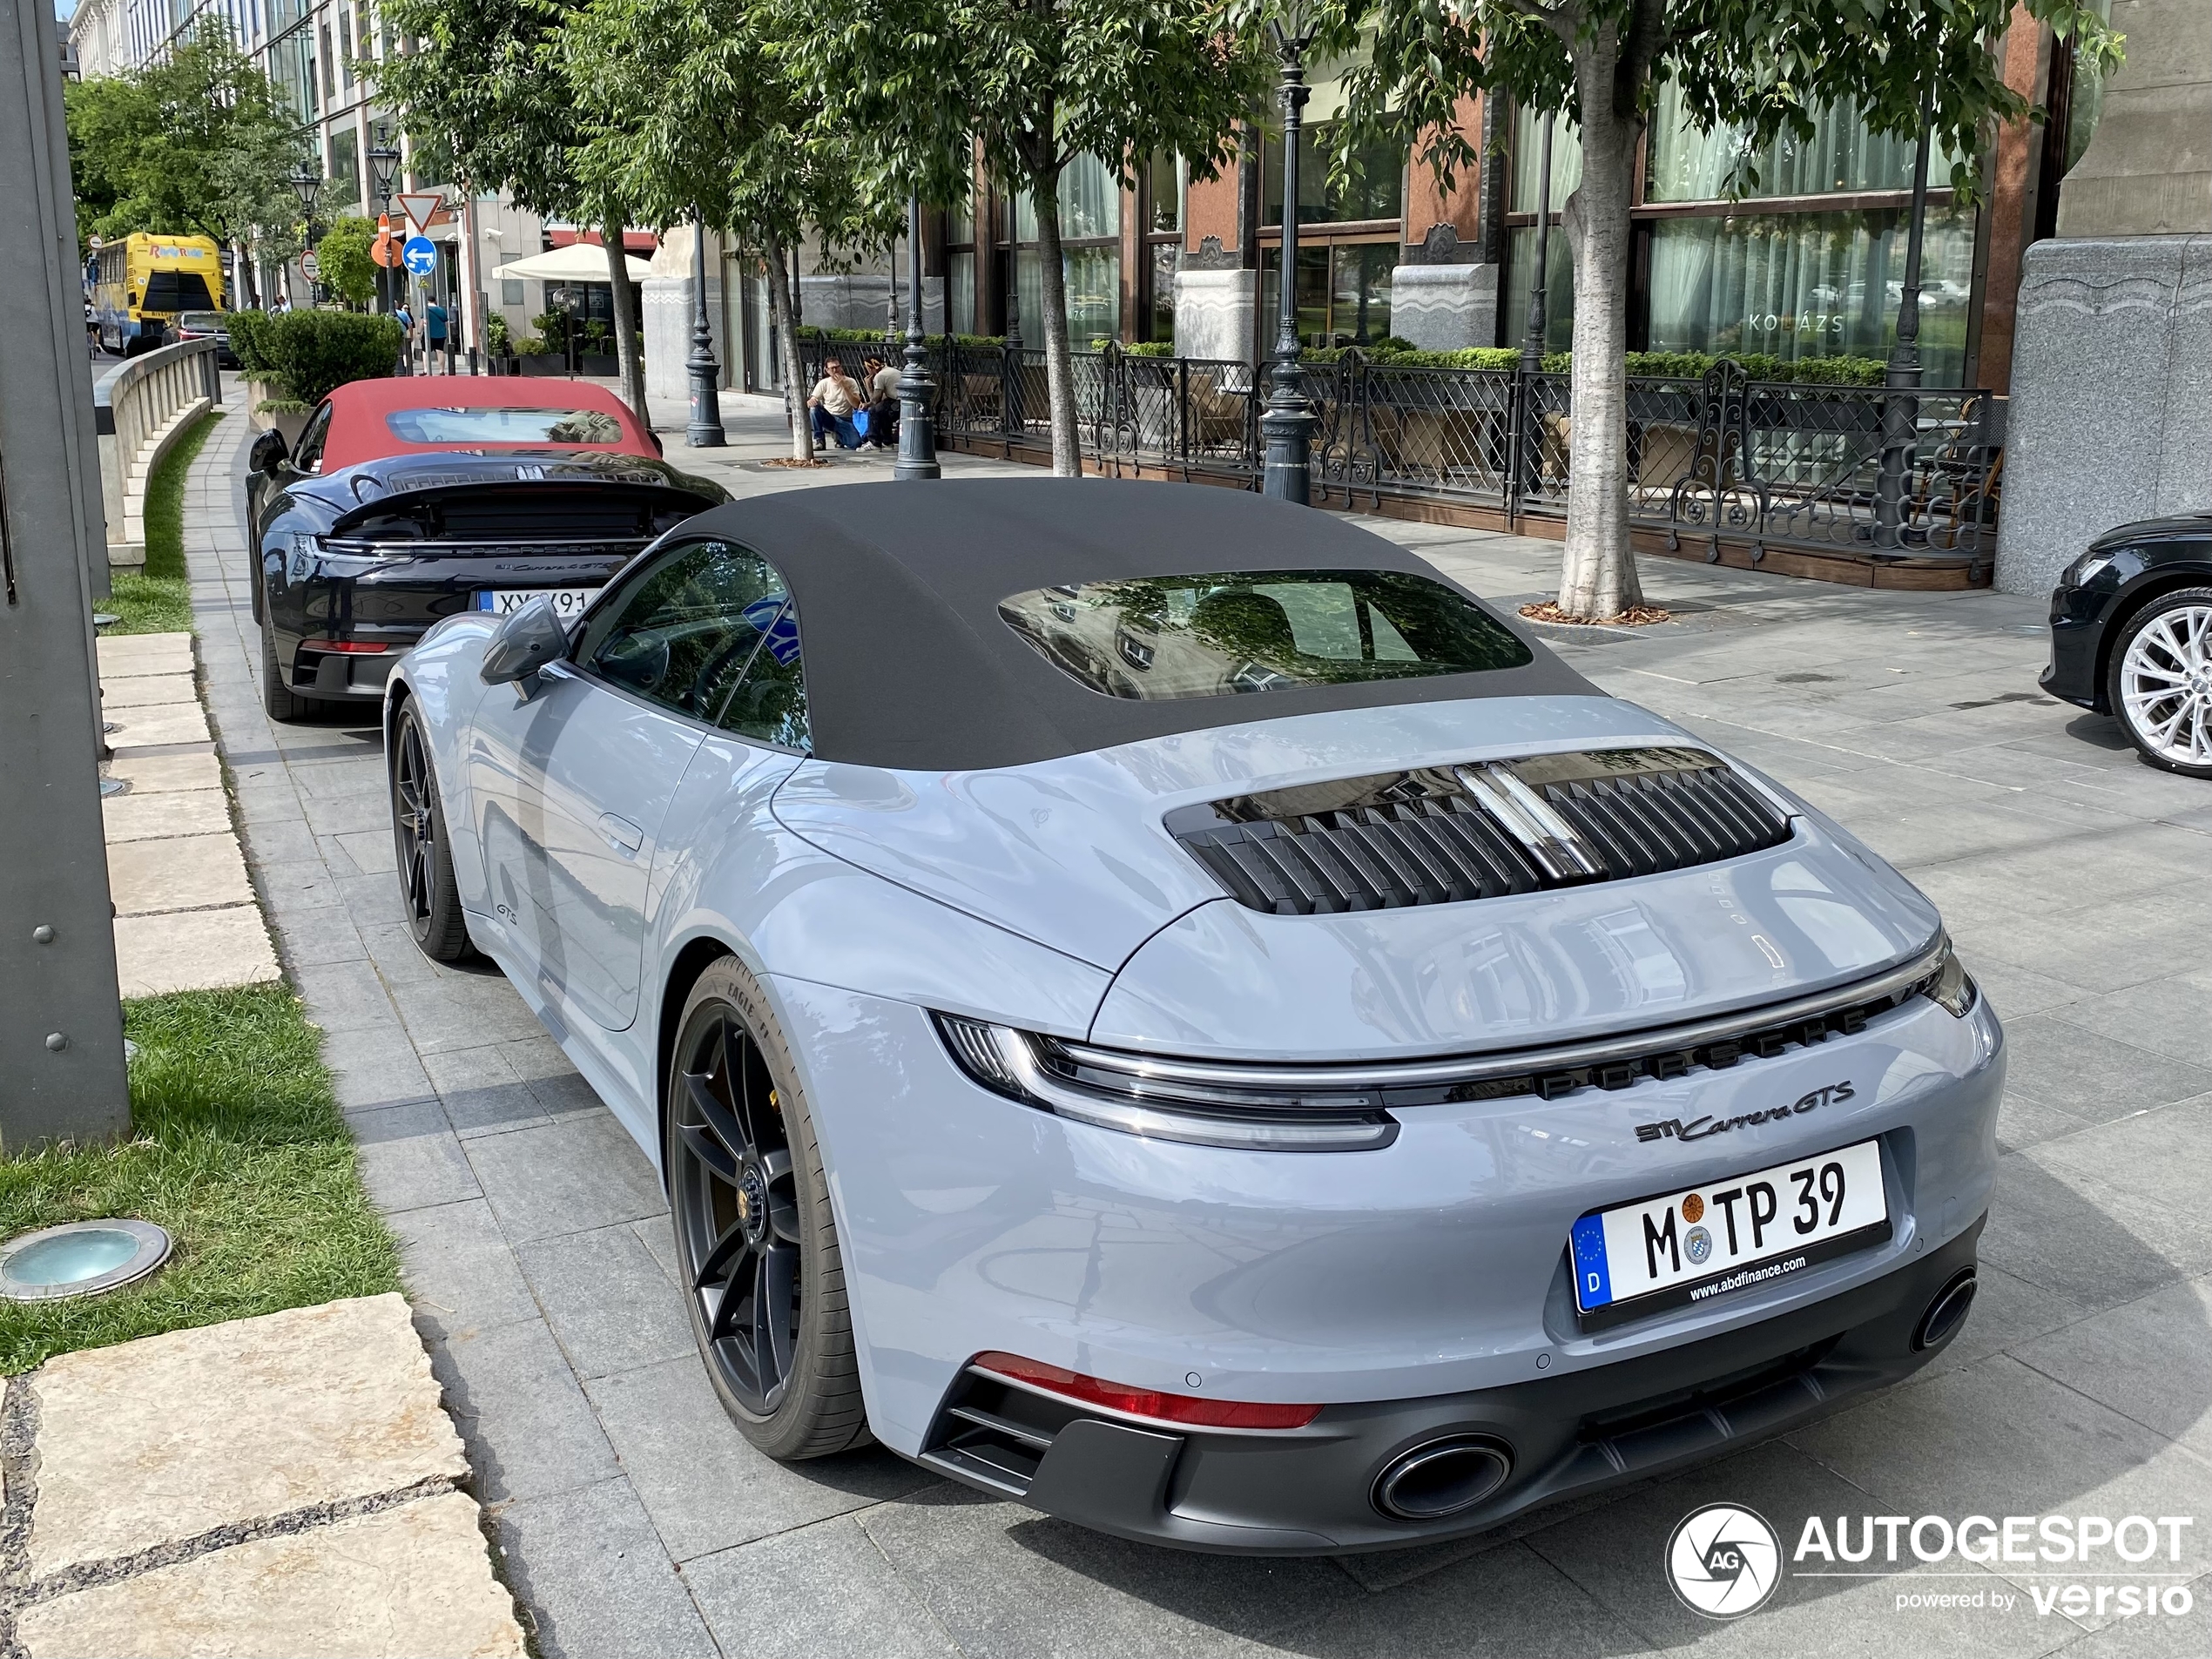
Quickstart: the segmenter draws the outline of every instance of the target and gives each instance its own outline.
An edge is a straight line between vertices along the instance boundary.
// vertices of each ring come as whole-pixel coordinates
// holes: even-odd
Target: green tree
[[[823,121],[866,135],[869,144],[857,182],[872,198],[896,202],[917,186],[927,199],[952,205],[967,198],[967,162],[977,142],[995,179],[1028,194],[1035,207],[1055,471],[1074,476],[1081,471],[1059,219],[1061,174],[1077,155],[1097,155],[1124,176],[1157,152],[1180,152],[1196,179],[1210,179],[1235,155],[1234,123],[1248,113],[1264,83],[1258,55],[1229,29],[1224,0],[856,0],[826,17],[802,0],[775,0],[784,10],[784,51]]]
[[[1353,60],[1336,165],[1343,166],[1359,139],[1386,135],[1421,148],[1441,175],[1475,160],[1474,143],[1456,125],[1460,99],[1492,87],[1538,111],[1562,110],[1581,129],[1583,174],[1561,214],[1575,263],[1569,497],[1559,605],[1570,614],[1610,619],[1642,599],[1629,529],[1625,368],[1632,173],[1658,85],[1674,80],[1697,129],[1734,128],[1742,137],[1740,185],[1754,183],[1750,158],[1784,131],[1809,140],[1818,111],[1848,99],[1873,132],[1912,138],[1925,127],[1935,146],[1956,157],[1951,184],[1965,198],[1975,193],[1985,138],[1996,124],[2030,113],[2027,103],[2002,82],[1993,49],[2013,17],[2014,0],[1314,0],[1315,49]],[[2092,0],[2019,0],[2032,18],[2074,38],[2085,61],[2110,63],[2117,46]],[[1244,20],[1252,32],[1281,15],[1282,0],[1254,0]]]
[[[451,158],[455,175],[474,190],[503,189],[529,212],[597,226],[607,253],[620,372],[628,398],[642,421],[649,418],[623,238],[631,205],[582,178],[576,152],[594,136],[563,73],[563,32],[576,10],[569,0],[388,0],[382,15],[395,35],[415,41],[415,48],[377,65],[379,97],[404,111],[403,125],[415,142]]]
[[[224,245],[259,240],[288,246],[299,210],[287,178],[300,157],[300,141],[263,72],[236,45],[223,18],[206,17],[163,60],[134,75],[71,85],[64,92],[72,165],[80,203],[80,233],[112,237],[139,230],[203,234]]]
[[[792,256],[810,228],[830,247],[886,246],[899,227],[898,204],[857,187],[864,157],[853,129],[813,120],[778,50],[773,14],[752,0],[589,0],[564,30],[564,61],[573,94],[592,135],[576,154],[586,185],[633,203],[643,218],[664,229],[682,221],[702,222],[759,254],[768,269],[772,319],[786,373],[793,458],[812,459],[812,436],[789,296]]]
[[[342,217],[321,235],[316,246],[320,282],[330,288],[342,300],[357,310],[367,307],[376,292],[378,271],[372,252],[377,232],[376,224],[365,217]]]

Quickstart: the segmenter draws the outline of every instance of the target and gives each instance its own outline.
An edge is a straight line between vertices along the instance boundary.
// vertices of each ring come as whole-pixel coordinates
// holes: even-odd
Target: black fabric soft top
[[[1467,592],[1416,556],[1332,514],[1211,486],[1043,478],[870,483],[779,491],[718,506],[687,522],[683,535],[711,534],[751,548],[785,576],[799,611],[808,717],[815,754],[823,759],[889,768],[945,771],[1006,767],[1183,732],[1325,711],[1494,696],[1595,693],[1595,689],[1534,640],[1530,664],[1507,670],[1160,701],[1122,698],[1090,691],[1044,658],[1000,618],[1001,601],[1042,587],[1138,577],[1249,570],[1374,569],[1426,576]]]

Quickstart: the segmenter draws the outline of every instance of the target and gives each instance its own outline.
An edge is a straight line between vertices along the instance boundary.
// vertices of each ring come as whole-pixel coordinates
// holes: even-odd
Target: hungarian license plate
[[[1595,1328],[1781,1278],[1835,1257],[1886,1239],[1892,1235],[1878,1143],[1871,1140],[1695,1188],[1592,1212],[1576,1221],[1571,1237],[1577,1301],[1584,1328]]]
[[[596,587],[478,590],[475,595],[475,609],[503,617],[513,613],[541,597],[551,602],[556,617],[564,622],[579,617],[599,590]]]

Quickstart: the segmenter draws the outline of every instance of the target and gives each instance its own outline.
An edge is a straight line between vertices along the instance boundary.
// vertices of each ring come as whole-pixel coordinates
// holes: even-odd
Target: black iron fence
[[[1993,562],[2003,455],[2002,403],[1982,390],[1916,390],[1751,381],[1736,361],[1723,358],[1700,380],[1630,376],[1626,383],[1627,490],[1632,523],[1717,557],[1723,540],[1746,545],[1755,563],[1770,548],[1970,563],[1977,581]],[[1332,362],[1308,366],[1307,388],[1318,420],[1312,465],[1316,496],[1354,506],[1423,499],[1492,510],[1510,524],[1565,515],[1574,412],[1568,374],[1399,366],[1348,350]],[[1086,457],[1099,467],[1259,486],[1265,370],[1241,361],[1134,355],[1113,347],[1072,354],[1078,430]],[[941,342],[930,353],[940,441],[1036,447],[1050,442],[1045,353]],[[849,347],[802,341],[810,382],[827,353]],[[1885,436],[1895,398],[1897,439]]]

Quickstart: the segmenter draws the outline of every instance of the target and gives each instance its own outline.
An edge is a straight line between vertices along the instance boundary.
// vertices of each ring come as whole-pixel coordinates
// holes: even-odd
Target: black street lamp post
[[[724,447],[727,442],[718,408],[718,365],[714,353],[706,294],[705,243],[705,227],[695,211],[693,266],[692,275],[697,300],[687,369],[690,381],[690,415],[685,439],[691,447]]]
[[[316,243],[314,212],[318,195],[323,181],[320,173],[310,170],[303,161],[290,175],[289,180],[301,206],[303,217],[303,251],[312,251]],[[308,300],[311,307],[313,303],[313,283],[309,284]],[[307,280],[303,271],[302,280]]]
[[[1283,70],[1278,93],[1283,108],[1284,198],[1281,258],[1278,281],[1278,325],[1271,389],[1259,423],[1264,444],[1264,494],[1302,505],[1310,503],[1312,435],[1316,421],[1305,394],[1296,307],[1298,155],[1304,107],[1311,94],[1304,78],[1302,57],[1313,38],[1311,28],[1289,34],[1278,21],[1271,25]]]
[[[1905,262],[1894,343],[1887,364],[1883,423],[1884,443],[1876,493],[1873,538],[1877,549],[1901,551],[1908,536],[1905,523],[1912,456],[1917,440],[1922,368],[1918,343],[1923,246],[1931,145],[1928,112],[1924,104],[1914,164]]]
[[[401,158],[401,153],[380,136],[379,142],[367,152],[378,208],[388,229],[391,213],[393,187]],[[391,289],[393,266],[379,265],[380,298],[387,315],[395,309]]]
[[[900,443],[894,472],[894,480],[935,480],[942,475],[935,455],[932,408],[935,388],[927,374],[923,325],[921,220],[918,193],[909,199],[907,321],[903,367],[898,388],[900,408]]]

